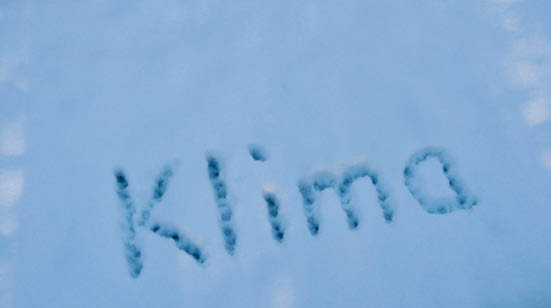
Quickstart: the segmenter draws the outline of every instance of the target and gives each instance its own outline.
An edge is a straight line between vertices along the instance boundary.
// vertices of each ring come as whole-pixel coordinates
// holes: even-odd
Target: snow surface
[[[173,1],[21,1],[0,2],[0,179],[0,262],[0,307],[168,307],[547,307],[551,305],[550,171],[543,158],[550,148],[551,64],[549,3],[544,1]],[[316,196],[311,210],[320,230],[312,237],[299,185],[303,179],[310,180]],[[335,181],[324,191],[318,174],[332,175]],[[453,173],[443,172],[451,158]],[[277,225],[285,235],[277,241]],[[425,148],[444,150],[422,154]],[[414,162],[415,173],[404,171]],[[128,185],[114,175],[123,173]],[[212,174],[215,163],[221,176]],[[343,209],[353,210],[352,220]]]

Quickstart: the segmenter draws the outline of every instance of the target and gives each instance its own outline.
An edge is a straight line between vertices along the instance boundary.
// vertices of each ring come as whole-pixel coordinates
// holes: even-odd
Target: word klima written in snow
[[[403,171],[404,183],[411,194],[429,214],[445,214],[457,210],[470,209],[477,204],[477,199],[467,188],[460,179],[453,160],[442,148],[428,147],[412,154]],[[351,202],[350,190],[353,183],[360,178],[368,178],[374,187],[384,220],[388,223],[392,223],[395,213],[396,207],[392,200],[387,186],[379,173],[364,162],[346,168],[339,176],[329,171],[321,171],[299,179],[297,186],[301,196],[308,229],[312,236],[317,236],[320,226],[320,219],[315,206],[317,195],[328,188],[333,189],[337,194],[346,217],[348,226],[352,231],[358,227],[360,220]],[[162,237],[173,241],[177,248],[191,256],[196,262],[203,264],[207,259],[207,255],[200,246],[178,229],[162,222],[151,219],[151,212],[162,199],[165,194],[174,169],[171,165],[166,165],[155,180],[152,196],[140,213],[137,225]],[[206,156],[208,178],[212,187],[219,216],[219,223],[226,252],[232,256],[235,252],[238,238],[234,227],[232,205],[228,199],[228,186],[225,180],[223,164],[217,155],[208,152]],[[136,240],[137,232],[134,224],[136,208],[128,190],[129,182],[125,172],[117,168],[115,174],[117,193],[123,207],[124,217],[121,227],[125,255],[131,278],[138,278],[143,268],[143,258],[141,250]],[[444,199],[431,197],[422,189],[416,178],[418,166],[429,158],[437,158],[450,187],[455,194],[453,198]],[[267,217],[270,224],[274,240],[281,244],[285,237],[285,223],[280,214],[281,204],[274,189],[264,188],[262,195],[267,207]],[[268,158],[267,150],[258,145],[249,145],[249,153],[252,159],[259,162],[265,162]]]

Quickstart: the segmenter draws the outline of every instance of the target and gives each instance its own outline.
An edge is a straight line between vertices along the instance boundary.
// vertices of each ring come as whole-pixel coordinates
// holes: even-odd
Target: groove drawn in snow
[[[301,179],[298,184],[298,187],[303,199],[303,209],[306,216],[308,229],[312,235],[316,235],[319,231],[319,225],[320,225],[318,216],[315,212],[314,204],[316,200],[316,194],[315,190],[320,191],[330,187],[333,188],[336,184],[336,178],[331,172],[319,172],[310,178]]]
[[[427,212],[433,214],[445,214],[460,209],[470,209],[477,204],[477,199],[467,188],[460,179],[452,159],[442,148],[427,147],[411,155],[403,171],[405,185],[412,195]],[[396,207],[389,200],[389,191],[381,179],[381,175],[365,163],[358,163],[345,168],[339,176],[329,171],[320,171],[299,180],[297,184],[302,200],[308,228],[311,235],[318,235],[320,226],[319,209],[315,206],[317,195],[327,189],[332,189],[337,193],[342,208],[346,215],[348,227],[353,230],[359,226],[359,219],[355,209],[351,204],[351,188],[358,179],[368,178],[375,189],[379,205],[386,223],[392,223]],[[174,172],[171,165],[166,165],[155,180],[152,197],[141,212],[141,218],[138,225],[166,239],[172,240],[177,248],[185,252],[200,264],[206,263],[207,256],[201,248],[182,232],[176,228],[159,222],[150,223],[151,212],[155,205],[161,201],[168,187],[168,183]],[[116,181],[117,193],[124,210],[124,219],[121,226],[125,257],[128,264],[130,276],[134,278],[138,277],[143,269],[142,252],[136,241],[137,232],[134,226],[134,218],[136,208],[128,190],[129,183],[123,170],[117,169],[114,174]],[[215,202],[218,208],[220,228],[222,232],[225,250],[232,256],[235,252],[237,238],[232,220],[233,212],[228,197],[227,185],[224,179],[222,164],[217,155],[210,152],[206,154],[208,176],[213,189]],[[431,197],[423,190],[416,179],[418,166],[426,160],[433,157],[439,160],[450,187],[455,193],[455,197],[446,199]],[[265,187],[262,196],[267,207],[268,220],[271,226],[272,236],[279,243],[284,241],[286,229],[280,211],[280,203],[276,194],[272,189]],[[255,161],[266,161],[267,153],[262,146],[251,145],[248,152]]]
[[[124,220],[121,226],[125,255],[129,268],[130,277],[135,278],[139,276],[143,268],[143,264],[141,251],[135,240],[136,238],[136,232],[134,226],[133,218],[136,210],[133,202],[128,191],[128,181],[126,176],[122,170],[116,170],[115,174],[117,189],[117,194],[124,208]]]
[[[156,204],[161,201],[165,193],[167,188],[168,182],[173,174],[173,167],[166,165],[162,170],[158,177],[156,178],[152,196],[151,200],[147,203],[146,207],[141,211],[141,218],[139,222],[139,226],[145,226],[150,218],[151,215],[151,211]]]
[[[338,192],[343,208],[349,206],[351,200],[350,193],[350,187],[356,180],[368,176],[374,186],[377,194],[377,201],[383,211],[383,215],[385,222],[390,223],[393,219],[395,208],[388,200],[389,192],[384,183],[380,181],[380,176],[365,163],[362,163],[346,168],[341,177],[341,181],[339,185]]]
[[[427,147],[412,154],[406,165],[404,172],[404,183],[412,195],[427,212],[433,214],[444,214],[449,213],[455,210],[470,209],[478,203],[477,199],[467,188],[460,179],[456,170],[455,165],[451,157],[443,149],[435,147]],[[442,166],[442,170],[448,181],[450,187],[456,194],[455,198],[441,199],[443,198],[434,198],[427,195],[415,180],[417,172],[418,165],[427,159],[432,157],[437,158]]]
[[[263,162],[267,160],[268,158],[268,154],[265,148],[262,146],[255,144],[250,144],[248,147],[249,153],[254,160],[257,161]]]
[[[175,228],[168,227],[159,223],[152,223],[149,229],[153,232],[165,238],[173,240],[177,248],[185,252],[194,258],[198,263],[203,264],[206,260],[206,255],[202,251],[200,247],[194,243],[187,237],[182,233]]]
[[[272,228],[272,235],[275,240],[281,243],[283,241],[285,234],[285,229],[280,213],[280,204],[274,191],[270,188],[266,187],[263,191],[263,197],[266,203],[268,211],[268,218]]]
[[[303,206],[308,228],[311,234],[316,236],[319,231],[320,222],[317,210],[314,206],[316,199],[317,193],[329,188],[336,190],[340,200],[341,206],[345,213],[347,218],[347,224],[352,231],[357,228],[359,224],[359,219],[354,209],[351,205],[350,189],[353,183],[358,179],[365,177],[369,177],[376,190],[378,202],[383,211],[383,217],[387,223],[391,223],[394,215],[394,208],[388,201],[389,194],[385,187],[380,180],[380,176],[365,163],[361,163],[349,167],[344,170],[340,178],[328,171],[321,171],[316,173],[310,177],[305,177],[298,182],[298,188],[303,200]]]
[[[172,168],[167,166],[162,171],[155,182],[153,197],[142,211],[142,219],[137,226],[143,227],[158,235],[165,238],[172,239],[175,243],[177,248],[185,252],[201,264],[206,261],[206,256],[199,246],[194,243],[186,236],[175,228],[159,223],[148,224],[150,217],[150,213],[156,203],[160,202],[167,189],[167,183],[173,172]],[[137,278],[140,274],[143,268],[142,253],[139,246],[136,243],[136,230],[134,226],[134,216],[136,209],[128,191],[128,181],[126,176],[122,170],[118,169],[115,174],[117,189],[117,194],[124,208],[125,213],[122,225],[123,242],[125,251],[125,255],[129,268],[129,273],[132,278]]]
[[[285,235],[285,226],[280,214],[280,203],[274,190],[274,189],[267,185],[263,188],[262,196],[267,206],[268,214],[268,220],[271,226],[272,236],[277,242],[282,243]],[[263,146],[256,144],[249,144],[248,149],[249,149],[249,153],[254,160],[263,162],[268,159],[268,155],[266,150]]]
[[[227,197],[227,186],[223,178],[221,164],[219,159],[214,153],[207,153],[206,157],[208,166],[208,174],[214,193],[215,201],[220,214],[219,219],[221,229],[224,241],[224,246],[227,252],[231,255],[233,255],[235,251],[236,241],[236,233],[235,233],[232,221],[233,212]]]

